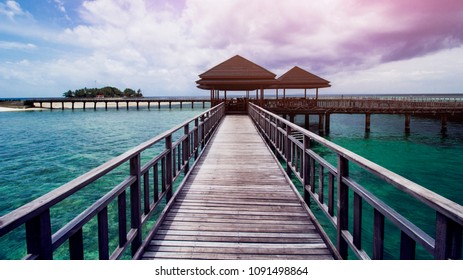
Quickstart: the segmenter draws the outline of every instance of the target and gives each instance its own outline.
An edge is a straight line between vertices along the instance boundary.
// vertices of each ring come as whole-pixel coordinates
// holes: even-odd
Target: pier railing
[[[346,98],[324,98],[314,99],[296,98],[274,99],[267,99],[263,100],[262,107],[272,110],[277,110],[282,109],[286,111],[296,110],[315,110],[326,113],[370,113],[397,114],[401,113],[422,114],[431,114],[444,113],[451,114],[456,113],[460,114],[463,113],[463,100],[457,99],[440,99],[422,98],[418,99],[402,98],[391,99],[381,98],[355,98],[350,97]],[[258,105],[260,103],[256,101]]]
[[[417,243],[436,259],[462,259],[462,249],[463,207],[411,181],[364,158],[255,105],[249,104],[249,113],[267,142],[285,162],[287,173],[295,177],[303,187],[303,194],[305,202],[310,205],[311,200],[315,202],[328,219],[335,229],[337,249],[343,259],[348,258],[349,247],[359,259],[384,259],[384,241],[389,232],[385,232],[385,220],[389,221],[396,229],[400,230],[400,259],[415,259]],[[349,169],[354,165],[416,199],[436,213],[434,224],[435,236],[431,236],[376,196],[349,175]],[[366,253],[363,234],[365,225],[363,223],[366,215],[373,215],[372,244],[372,254]],[[337,164],[331,164],[313,149],[316,143],[332,151],[337,156]],[[371,206],[373,213],[365,213],[361,211],[365,203]],[[293,136],[295,131],[302,136],[302,140]]]
[[[162,212],[163,202],[171,199],[175,185],[183,173],[187,173],[190,167],[190,162],[194,163],[214,132],[225,113],[224,106],[220,104],[181,124],[147,141],[66,184],[19,208],[0,218],[0,238],[20,227],[25,226],[25,242],[27,246],[27,252],[23,259],[53,259],[55,251],[68,242],[69,259],[84,259],[84,234],[83,227],[96,217],[97,221],[97,232],[89,233],[97,237],[99,259],[120,259],[130,247],[132,256],[137,252],[143,242],[143,226],[147,224],[153,215]],[[68,223],[52,233],[51,209],[62,201],[105,176],[124,164],[129,164],[129,170],[124,179],[117,185]],[[116,203],[118,227],[117,243],[114,248],[109,248],[111,243],[108,235],[108,207],[109,203]],[[142,153],[156,145],[163,147],[160,151],[143,165],[141,163]]]

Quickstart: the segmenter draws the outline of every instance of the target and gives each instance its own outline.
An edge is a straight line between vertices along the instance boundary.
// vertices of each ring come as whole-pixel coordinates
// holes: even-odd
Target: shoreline
[[[44,108],[20,108],[2,107],[0,105],[0,112],[20,112],[33,111],[37,111],[48,110],[50,109]]]
[[[64,102],[64,109],[59,101],[58,103],[52,103],[52,108],[50,108],[50,103],[43,103],[41,108],[37,102],[33,105],[37,107],[25,108],[9,107],[0,105],[0,112],[17,112],[36,111],[40,111],[44,110],[48,111],[52,109],[54,110],[72,110],[72,102]],[[86,110],[95,109],[93,108],[101,109],[105,109],[105,103],[101,102],[97,102],[95,107],[94,103],[90,102],[91,104],[86,104]],[[117,107],[116,102],[107,102],[107,109],[116,109]],[[84,106],[82,102],[74,102],[74,109],[78,109],[82,110]],[[144,108],[148,108],[148,102],[139,102],[139,107]],[[124,101],[124,104],[119,104],[119,110],[123,109],[125,110],[127,106]],[[136,102],[129,102],[129,108],[136,108]],[[160,102],[160,106],[165,107],[169,105],[169,102]],[[157,101],[154,105],[152,101],[151,108],[158,108]],[[178,102],[173,100],[171,105],[177,105]],[[186,104],[185,104],[182,106],[191,106]]]

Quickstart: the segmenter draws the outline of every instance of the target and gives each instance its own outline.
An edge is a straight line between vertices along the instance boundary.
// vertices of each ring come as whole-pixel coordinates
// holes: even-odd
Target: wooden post
[[[307,90],[308,89],[304,88],[304,99],[308,98],[307,97]]]
[[[194,141],[193,139],[194,143],[193,142],[195,152],[194,156],[195,160],[198,158],[199,152],[199,120],[197,117],[195,120]]]
[[[319,114],[319,130],[321,134],[324,134],[325,130],[324,125],[325,119],[325,115],[323,114]]]
[[[108,110],[108,103],[109,102],[105,101],[105,110]]]
[[[370,132],[370,113],[366,113],[365,116],[365,132],[368,133]]]
[[[278,100],[278,88],[276,88],[276,100]]]
[[[94,103],[94,110],[96,110],[97,104],[96,100]]]
[[[340,255],[343,259],[347,259],[348,253],[348,245],[342,234],[344,230],[348,230],[348,206],[349,208],[348,199],[348,187],[343,181],[343,177],[348,177],[349,173],[349,164],[348,160],[340,155],[338,155],[338,167],[337,182],[338,186],[337,189],[338,193],[337,200],[337,248]]]
[[[48,208],[44,212],[32,218],[26,222],[26,232],[27,252],[32,255],[36,255],[38,260],[53,260],[53,252],[52,248],[50,212]]]
[[[264,90],[262,86],[260,89],[260,106],[263,107],[264,103]]]
[[[98,213],[97,217],[98,223],[98,239],[99,255],[99,259],[102,260],[108,260],[109,258],[109,239],[108,228],[109,230],[108,223],[108,211],[107,207],[105,207]],[[141,226],[139,230],[141,231]]]
[[[360,250],[362,249],[361,241],[362,225],[362,198],[356,193],[354,193],[354,206],[353,213],[354,211],[353,226],[353,243],[356,248]]]
[[[283,88],[283,99],[287,98],[286,97],[286,90],[287,89]]]
[[[308,190],[306,189],[309,187],[310,179],[310,165],[309,167],[310,162],[310,158],[307,152],[310,148],[310,139],[308,136],[304,135],[303,142],[304,147],[303,156],[303,181],[304,193],[303,191],[304,196],[304,200],[307,205],[310,206],[310,194]]]
[[[374,227],[373,232],[374,230],[373,251],[373,259],[378,260],[382,260],[384,257],[384,222],[385,218],[383,214],[381,214],[378,210],[374,209]]]
[[[84,260],[84,252],[83,235],[83,231],[81,227],[80,229],[76,231],[73,235],[70,236],[69,241],[69,251],[70,259],[73,260]],[[124,245],[123,243],[121,247]]]
[[[166,200],[169,201],[171,200],[173,190],[172,189],[173,168],[172,162],[173,158],[173,156],[175,156],[172,151],[172,135],[170,135],[165,138],[165,147],[168,152],[166,156],[166,172],[165,170],[166,176],[166,192],[167,190],[166,196]]]
[[[290,162],[291,164],[291,140],[290,142],[289,137],[291,134],[291,127],[288,125],[286,125],[285,150],[286,169],[286,173],[287,173],[289,177],[291,173]]]
[[[116,101],[116,110],[119,110],[119,102]]]
[[[309,114],[305,114],[304,126],[306,130],[309,130],[310,126],[310,116]]]
[[[189,123],[184,126],[184,134],[186,137],[183,142],[182,145],[183,162],[182,165],[185,164],[184,174],[186,175],[188,173],[189,169],[190,148],[189,126]]]
[[[328,134],[329,134],[330,130],[330,113],[326,113],[325,116],[325,133]]]
[[[289,114],[289,121],[292,123],[294,123],[295,119],[295,115],[293,114]]]
[[[83,105],[83,110],[87,109],[86,108],[86,102],[84,100]]]
[[[405,133],[408,133],[406,134],[410,133],[410,114],[405,114]]]
[[[441,260],[448,259],[460,259],[462,252],[462,226],[438,212],[436,212],[436,229],[435,248],[435,252],[434,257]]]
[[[61,106],[62,104],[61,109],[64,110],[64,102],[63,103],[62,101]]]
[[[442,115],[441,116],[441,133],[446,133],[447,131],[447,116],[448,115],[444,114]]]
[[[132,256],[136,253],[142,242],[142,237],[141,214],[141,186],[140,179],[141,173],[140,154],[136,154],[133,158],[130,159],[130,175],[135,177],[135,181],[131,184],[130,188],[131,222],[131,228],[136,230],[136,235],[132,243]]]
[[[318,100],[318,90],[320,89],[316,88],[316,98],[314,99]]]

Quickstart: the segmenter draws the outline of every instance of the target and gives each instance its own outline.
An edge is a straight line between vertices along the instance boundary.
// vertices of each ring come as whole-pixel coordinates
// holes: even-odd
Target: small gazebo
[[[215,104],[220,98],[220,92],[223,91],[225,100],[227,99],[227,91],[247,91],[247,95],[252,90],[260,90],[260,99],[263,101],[264,89],[271,87],[276,83],[275,74],[260,66],[246,59],[239,55],[236,55],[231,58],[219,64],[198,76],[202,79],[196,81],[197,87],[201,89],[210,90],[212,104]]]
[[[330,82],[301,68],[296,66],[291,69],[282,75],[276,80],[278,81],[272,88],[276,88],[276,96],[278,100],[278,89],[283,89],[283,98],[285,98],[286,93],[286,89],[304,89],[304,98],[307,98],[307,89],[316,89],[316,95],[315,99],[318,99],[318,89],[320,88],[331,87]]]

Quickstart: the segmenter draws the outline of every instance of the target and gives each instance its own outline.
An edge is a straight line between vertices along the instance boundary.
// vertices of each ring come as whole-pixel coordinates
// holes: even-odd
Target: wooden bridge
[[[83,240],[90,240],[100,259],[150,259],[154,258],[241,259],[383,259],[386,245],[384,241],[391,227],[400,233],[396,239],[399,259],[414,259],[418,248],[436,259],[462,259],[463,207],[351,152],[328,141],[254,104],[249,104],[248,116],[229,116],[225,114],[225,107],[222,103],[111,160],[78,178],[0,218],[0,239],[17,230],[24,230],[24,259],[54,259],[58,250],[68,252],[68,259],[84,259],[88,251]],[[436,213],[432,235],[407,219],[369,191],[349,175],[349,169],[354,165],[412,197]],[[111,176],[111,170],[128,165],[126,177],[65,225],[52,226],[52,209],[65,199],[105,177]],[[337,164],[333,165],[316,152],[314,146],[323,146],[337,156]],[[322,228],[311,210],[315,208],[326,217],[328,224]],[[82,227],[96,223],[94,231],[84,231]],[[371,236],[364,236],[368,225],[372,225]],[[325,227],[335,234],[328,238]],[[364,222],[370,216],[374,217],[371,223]],[[151,155],[154,147],[156,155]],[[294,136],[297,132],[302,138]]]
[[[118,110],[123,107],[120,103],[125,105],[126,110],[129,110],[130,105],[136,106],[137,111],[141,106],[145,106],[149,109],[151,109],[152,103],[156,105],[159,110],[163,104],[171,108],[173,104],[178,104],[182,108],[184,103],[191,103],[191,107],[193,108],[196,102],[202,104],[202,108],[206,107],[205,103],[210,103],[209,99],[191,97],[187,98],[172,98],[150,97],[142,97],[140,98],[33,98],[21,101],[22,102],[35,105],[41,108],[48,106],[49,109],[59,109],[63,110],[67,108],[65,104],[70,104],[68,108],[74,110],[76,104],[81,104],[84,110],[88,108],[86,104],[94,104],[89,108],[97,109],[97,104],[104,104],[104,107],[107,111],[108,106],[113,106]]]

